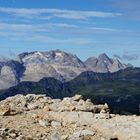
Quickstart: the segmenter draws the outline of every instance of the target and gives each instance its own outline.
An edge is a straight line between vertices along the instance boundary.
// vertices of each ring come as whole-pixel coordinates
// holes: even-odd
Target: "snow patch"
[[[63,54],[61,53],[56,53],[56,56],[61,57],[63,57]]]

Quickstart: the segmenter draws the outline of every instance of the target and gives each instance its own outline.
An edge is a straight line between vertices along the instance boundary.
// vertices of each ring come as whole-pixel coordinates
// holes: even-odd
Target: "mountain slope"
[[[83,73],[75,79],[67,83],[69,86],[71,90],[71,93],[76,94],[80,94],[84,96],[86,98],[90,98],[95,103],[105,103],[107,102],[111,107],[115,114],[116,113],[120,113],[124,114],[125,112],[129,112],[133,114],[139,114],[140,94],[140,69],[134,68],[136,69],[131,69],[123,70],[115,73],[109,74],[111,73],[105,74],[96,74],[92,72],[85,72]]]
[[[23,82],[18,85],[7,90],[3,91],[0,92],[0,99],[3,99],[9,96],[15,95],[18,94],[27,94],[31,93],[38,94],[46,94],[54,98],[61,98],[69,96],[72,96],[76,94],[80,94],[84,96],[84,98],[88,98],[92,99],[94,103],[106,103],[106,102],[111,106],[113,111],[119,113],[129,112],[134,114],[138,114],[139,113],[140,95],[140,69],[138,68],[128,68],[130,69],[123,70],[113,73],[97,73],[86,71],[88,72],[84,72],[80,75],[74,79],[65,83],[63,83],[53,78],[45,78],[41,80],[38,82]]]
[[[24,70],[24,68],[19,62],[12,60],[8,60],[10,61],[4,61],[0,62],[0,89],[6,89],[12,86],[14,86],[18,84],[20,80],[20,76],[21,77]]]

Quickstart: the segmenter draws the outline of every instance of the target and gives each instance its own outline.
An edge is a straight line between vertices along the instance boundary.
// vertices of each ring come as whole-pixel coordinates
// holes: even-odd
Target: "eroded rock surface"
[[[101,105],[95,105],[89,100],[84,101],[80,95],[77,95],[71,98],[64,98],[63,100],[57,99],[52,99],[43,95],[32,95],[30,94],[25,96],[21,95],[17,95],[13,97],[10,97],[0,102],[0,140],[114,140],[112,139],[119,140],[139,140],[140,134],[140,116],[123,116],[111,114],[109,112],[109,108],[107,104]]]

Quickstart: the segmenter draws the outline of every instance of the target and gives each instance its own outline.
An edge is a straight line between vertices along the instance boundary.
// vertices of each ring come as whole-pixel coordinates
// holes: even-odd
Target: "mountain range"
[[[92,57],[89,58],[84,62],[77,57],[77,56],[70,53],[67,53],[60,50],[52,50],[54,51],[44,52],[37,52],[39,51],[27,53],[29,52],[19,54],[16,59],[17,60],[11,60],[1,57],[0,62],[0,88],[1,90],[10,88],[11,87],[15,86],[22,82],[37,82],[42,79],[47,77],[51,77],[56,79],[62,82],[66,82],[71,80],[75,78],[83,72],[90,71],[98,73],[112,73],[117,72],[117,71],[126,69],[132,66],[121,63],[118,59],[113,59],[108,57],[105,53],[101,54],[98,58]]]

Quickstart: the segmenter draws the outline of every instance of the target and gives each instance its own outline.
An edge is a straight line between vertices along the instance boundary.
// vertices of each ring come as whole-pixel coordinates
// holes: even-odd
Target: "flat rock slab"
[[[92,124],[93,124],[92,126],[98,130],[98,131],[102,133],[107,137],[109,137],[113,139],[114,138],[118,138],[120,140],[140,140],[140,116],[122,116],[116,115],[116,116],[110,119],[102,120],[104,119],[93,120]]]
[[[32,139],[36,140],[40,139],[44,140],[48,139],[49,140],[105,140],[140,140],[140,116],[123,116],[119,115],[109,114],[109,108],[107,104],[103,105],[95,105],[89,100],[84,101],[81,96],[77,95],[72,98],[66,98],[62,100],[58,99],[52,99],[43,95],[29,95],[25,96],[21,95],[16,95],[16,96],[8,98],[5,100],[0,102],[0,139],[18,139]]]

